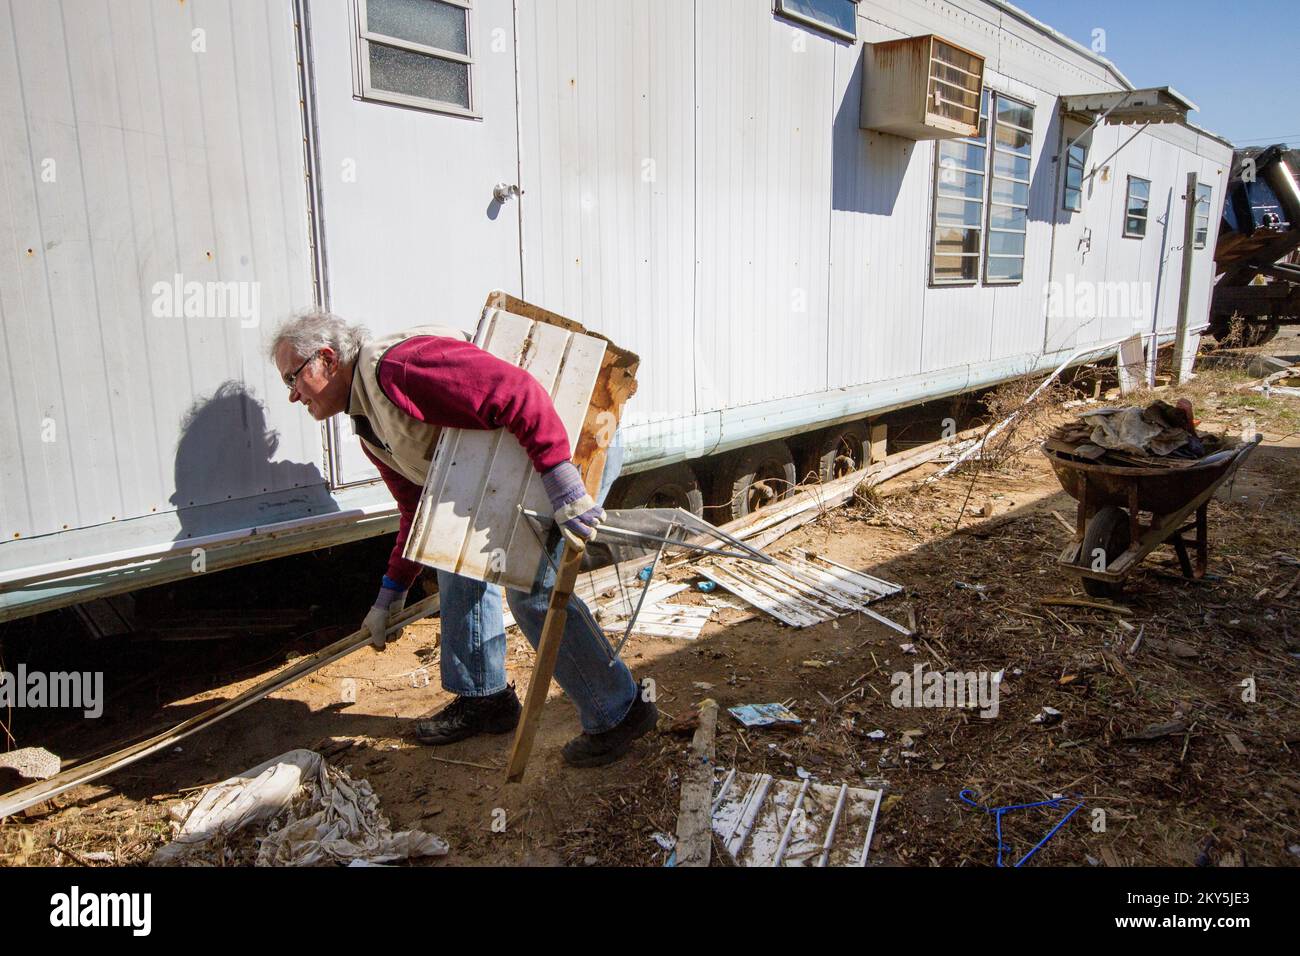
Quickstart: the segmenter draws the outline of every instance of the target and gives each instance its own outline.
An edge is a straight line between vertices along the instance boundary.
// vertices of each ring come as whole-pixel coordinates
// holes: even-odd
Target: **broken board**
[[[549,515],[551,510],[542,482],[519,441],[507,430],[444,429],[440,435],[404,553],[406,559],[464,576],[526,591],[530,590],[543,557],[543,532],[520,510]],[[485,310],[473,342],[486,351],[531,373],[551,397],[573,448],[578,448],[598,378],[604,364],[607,342],[602,338],[489,306]],[[610,438],[617,416],[610,421]]]
[[[876,617],[867,607],[870,602],[901,592],[900,586],[852,569],[801,549],[790,549],[774,565],[761,565],[726,559],[703,565],[699,571],[702,575],[786,624],[797,627],[805,627],[828,621],[847,613],[862,611]]]
[[[712,614],[712,609],[708,607],[679,605],[662,603],[641,608],[632,626],[632,633],[648,636],[693,640],[697,638]],[[621,619],[602,624],[604,631],[623,632],[627,629],[627,619]]]

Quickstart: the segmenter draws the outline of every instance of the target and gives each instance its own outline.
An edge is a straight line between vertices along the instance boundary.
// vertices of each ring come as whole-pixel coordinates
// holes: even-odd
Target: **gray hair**
[[[268,353],[273,360],[282,343],[288,343],[297,355],[308,358],[322,348],[329,347],[337,353],[342,364],[351,365],[355,362],[363,345],[371,335],[365,326],[350,324],[338,316],[322,309],[309,309],[291,316],[278,328],[269,346]]]

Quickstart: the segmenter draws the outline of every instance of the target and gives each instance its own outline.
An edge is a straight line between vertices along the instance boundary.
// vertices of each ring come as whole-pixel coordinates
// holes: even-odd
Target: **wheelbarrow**
[[[1194,580],[1205,576],[1208,557],[1207,512],[1209,501],[1221,484],[1230,479],[1262,439],[1258,436],[1253,440],[1180,467],[1143,467],[1100,464],[1074,455],[1050,441],[1041,446],[1064,490],[1077,501],[1075,537],[1057,559],[1062,568],[1081,577],[1084,590],[1093,597],[1114,598],[1121,592],[1124,580],[1145,557],[1162,544],[1169,543],[1176,552],[1183,575]],[[1151,515],[1149,522],[1141,521],[1142,512]],[[1196,533],[1194,539],[1183,538],[1188,531]],[[1195,511],[1194,521],[1186,520]]]

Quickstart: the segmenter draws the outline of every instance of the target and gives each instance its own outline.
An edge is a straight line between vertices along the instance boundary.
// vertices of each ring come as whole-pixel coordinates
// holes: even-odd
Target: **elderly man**
[[[316,421],[346,412],[367,456],[375,464],[398,505],[401,518],[396,542],[367,622],[381,649],[388,615],[401,608],[421,566],[401,558],[441,427],[507,430],[521,443],[542,480],[558,523],[549,540],[550,560],[542,560],[530,592],[508,591],[508,600],[516,622],[535,648],[538,644],[563,543],[558,528],[583,540],[591,537],[604,513],[599,506],[622,465],[619,441],[610,447],[597,501],[589,496],[571,456],[567,435],[548,394],[531,374],[476,347],[462,330],[428,326],[369,341],[367,331],[326,312],[311,311],[290,319],[276,333],[269,351],[293,402],[301,402]],[[436,714],[415,722],[416,739],[431,745],[447,744],[482,733],[503,734],[515,728],[521,709],[505,670],[506,644],[499,587],[439,570],[442,686],[457,698]],[[570,600],[555,676],[578,710],[583,733],[563,747],[564,760],[574,766],[599,766],[616,760],[657,723],[656,704],[646,701],[625,665],[617,659],[585,604],[575,597]]]

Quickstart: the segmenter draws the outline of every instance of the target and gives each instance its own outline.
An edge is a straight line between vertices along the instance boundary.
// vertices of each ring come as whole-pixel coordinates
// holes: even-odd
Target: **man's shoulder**
[[[407,356],[431,349],[435,351],[450,344],[465,344],[472,340],[471,334],[465,331],[448,327],[415,327],[374,342],[381,358]]]

